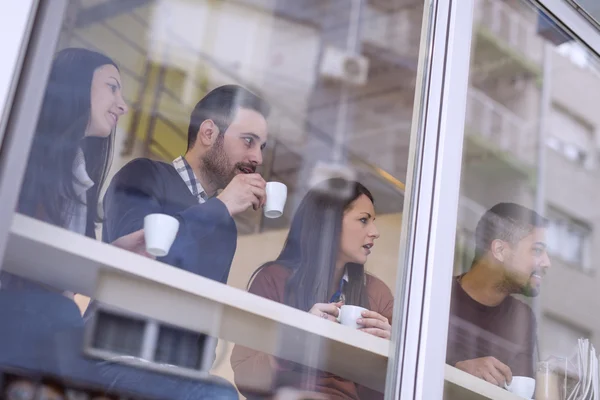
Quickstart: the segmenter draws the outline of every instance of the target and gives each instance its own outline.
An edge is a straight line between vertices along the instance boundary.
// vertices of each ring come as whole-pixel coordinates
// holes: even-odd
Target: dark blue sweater
[[[75,303],[58,293],[6,273],[0,273],[2,285],[0,292],[0,371],[16,369],[26,374],[51,377],[72,385],[130,394],[153,399],[237,399],[237,393],[231,385],[215,377],[210,382],[194,380],[86,358],[81,355],[84,322]],[[102,238],[109,243],[126,234],[142,228],[144,215],[160,212],[175,216],[180,222],[180,230],[168,256],[159,260],[191,272],[225,283],[228,276],[237,241],[236,226],[223,203],[213,198],[200,206],[172,165],[138,158],[125,166],[114,178],[105,197],[106,219]]]
[[[235,223],[224,204],[217,198],[209,199],[205,204],[200,204],[172,165],[147,159],[137,159],[130,162],[118,172],[111,182],[104,199],[105,220],[103,227],[103,240],[110,243],[122,236],[143,228],[143,220],[145,216],[154,213],[163,213],[176,217],[180,222],[179,231],[168,255],[158,260],[171,265],[226,284],[237,243],[237,231]]]

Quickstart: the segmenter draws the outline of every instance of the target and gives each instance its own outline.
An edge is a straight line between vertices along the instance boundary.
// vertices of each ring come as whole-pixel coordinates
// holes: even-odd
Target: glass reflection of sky
[[[597,0],[571,0],[576,4],[584,10],[591,16],[600,24],[600,2]]]

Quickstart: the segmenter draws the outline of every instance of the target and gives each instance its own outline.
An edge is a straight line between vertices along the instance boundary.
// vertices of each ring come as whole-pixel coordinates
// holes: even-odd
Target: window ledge
[[[322,319],[310,314],[156,261],[74,233],[20,214],[14,215],[2,270],[63,290],[68,290],[94,298],[109,306],[116,307],[182,328],[207,334],[288,360],[319,368],[380,391],[384,389],[390,341]],[[305,350],[313,347],[319,356]]]
[[[523,398],[511,393],[506,390],[487,382],[449,365],[445,365],[445,372],[444,400],[479,400],[483,399],[506,400],[523,400]]]
[[[384,391],[390,342],[386,340],[321,319],[309,314],[246,292],[97,241],[16,213],[12,225],[3,267],[8,272],[58,288],[90,296],[106,304],[170,324],[211,335],[286,359],[322,369],[380,391]],[[518,400],[515,396],[502,389],[450,366],[445,365],[445,399],[495,399]],[[319,347],[319,357],[310,357],[305,349],[312,344]]]

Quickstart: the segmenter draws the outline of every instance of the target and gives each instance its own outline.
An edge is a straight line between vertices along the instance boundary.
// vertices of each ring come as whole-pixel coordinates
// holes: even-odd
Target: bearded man
[[[188,133],[188,144],[186,153],[169,164],[144,158],[133,160],[121,169],[112,180],[104,199],[104,210],[103,241],[110,243],[124,234],[134,232],[143,228],[144,216],[155,213],[169,214],[180,221],[179,231],[168,255],[158,259],[163,262],[223,283],[227,282],[231,264],[237,246],[237,229],[232,217],[251,207],[255,210],[261,209],[266,200],[264,180],[255,170],[263,162],[262,153],[267,141],[267,120],[270,108],[266,102],[246,89],[236,85],[225,85],[213,90],[197,103],[191,115]]]
[[[475,233],[475,255],[471,270],[453,279],[450,319],[446,359],[447,363],[493,384],[503,387],[505,383],[510,383],[513,376],[523,376],[534,377],[536,338],[536,326],[535,317],[530,307],[512,296],[536,297],[539,293],[542,280],[551,263],[546,251],[545,234],[546,220],[532,210],[514,203],[500,203],[488,210],[479,221]]]

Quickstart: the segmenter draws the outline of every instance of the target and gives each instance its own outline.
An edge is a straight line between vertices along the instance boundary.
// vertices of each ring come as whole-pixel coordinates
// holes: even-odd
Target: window
[[[591,268],[589,257],[589,244],[591,237],[591,230],[589,226],[555,210],[550,210],[548,217],[549,222],[547,233],[548,248],[550,253],[569,263],[577,266],[587,271]]]
[[[363,1],[350,2],[305,0],[292,2],[222,0],[98,1],[99,0],[36,2],[30,22],[52,18],[56,37],[62,27],[61,43],[31,41],[45,52],[27,48],[22,51],[39,70],[22,69],[37,80],[34,91],[14,97],[32,100],[32,110],[17,106],[0,109],[2,116],[15,109],[27,111],[31,126],[8,132],[23,141],[12,157],[12,148],[0,152],[22,162],[26,178],[11,176],[13,191],[0,187],[0,195],[23,188],[19,200],[3,208],[25,235],[50,252],[10,245],[9,251],[19,260],[2,269],[2,284],[0,314],[14,305],[24,307],[0,331],[15,334],[0,347],[0,379],[7,349],[39,348],[25,338],[23,326],[50,321],[58,326],[55,331],[80,333],[90,325],[83,344],[73,341],[69,355],[91,368],[76,372],[50,347],[45,360],[23,357],[32,369],[51,364],[60,385],[73,385],[74,373],[82,384],[145,398],[203,398],[278,397],[279,389],[327,390],[327,395],[358,398],[363,385],[380,393],[386,389],[388,358],[399,350],[388,341],[392,328],[384,323],[382,331],[362,332],[336,324],[337,308],[317,311],[340,287],[349,306],[363,306],[400,325],[400,318],[394,318],[394,292],[405,275],[398,270],[400,237],[407,173],[435,182],[439,169],[409,165],[409,147],[434,161],[440,153],[411,136],[411,121],[417,88],[418,53],[425,1],[413,1],[402,6],[402,17],[391,36],[410,31],[400,50],[393,39],[379,47],[367,39],[372,25],[363,25]],[[241,183],[240,172],[261,174],[265,182],[279,182],[287,187],[284,217],[276,219],[250,204],[234,209],[218,193]],[[144,222],[146,216],[158,213],[179,221],[179,231],[168,238],[174,243],[157,259],[146,257],[152,229]],[[359,214],[351,222],[366,239],[349,245],[351,250],[333,253],[344,237],[346,211]],[[51,289],[46,296],[58,304],[18,291],[29,284]],[[435,214],[420,206],[425,220],[451,215],[451,206]],[[337,375],[328,385],[314,379],[314,370]],[[368,2],[390,18],[397,16],[385,2]],[[245,187],[255,203],[271,195]],[[429,243],[416,239],[415,255],[429,251]],[[61,27],[61,2],[67,9],[69,26]],[[436,108],[444,91],[426,98]],[[63,291],[81,296],[78,309]],[[351,140],[361,133],[372,135],[358,145]],[[429,137],[442,143],[437,131],[428,126]],[[282,378],[273,387],[263,376]],[[411,295],[424,289],[424,285],[411,285]],[[28,299],[10,298],[11,288]],[[28,329],[26,334],[43,334],[45,329]],[[448,32],[439,27],[440,43]],[[95,306],[84,311],[91,296]],[[222,356],[212,360],[217,345]],[[424,269],[424,260],[410,264]],[[27,234],[41,233],[38,242]],[[113,141],[123,145],[111,152]],[[97,370],[98,360],[109,368]],[[284,295],[273,296],[280,286]],[[261,363],[272,358],[286,361]],[[102,202],[102,219],[96,212]],[[103,310],[102,304],[120,311]],[[410,311],[420,316],[421,307]]]
[[[456,240],[455,273],[465,272],[461,279],[454,279],[451,284],[451,302],[446,357],[447,363],[466,372],[482,357],[494,357],[510,368],[513,375],[537,378],[534,367],[539,358],[570,356],[577,349],[578,339],[596,340],[598,336],[597,300],[600,289],[600,281],[592,273],[600,253],[594,237],[599,222],[600,174],[598,170],[600,75],[592,70],[597,64],[598,54],[590,51],[591,40],[584,44],[561,29],[559,22],[545,17],[543,9],[532,3],[541,3],[556,11],[559,5],[572,11],[575,20],[579,15],[563,1],[544,1],[512,0],[507,2],[481,0],[476,2],[475,17],[482,15],[481,7],[485,5],[491,29],[475,33],[471,59],[470,84],[477,85],[478,92],[470,91],[470,97],[492,110],[488,97],[503,101],[519,115],[508,123],[500,121],[495,131],[494,119],[488,118],[476,127],[482,134],[474,141],[472,122],[486,107],[472,107],[467,111]],[[504,85],[501,97],[495,97],[499,79],[506,83],[510,77],[521,80],[519,87]],[[466,250],[475,240],[481,256],[464,272],[471,260]],[[502,399],[502,392],[493,393],[493,384],[504,384],[488,378],[490,393],[480,398]],[[502,44],[493,49],[488,45],[491,35],[504,29],[509,35],[493,38]],[[472,207],[474,221],[461,208],[466,198],[481,207]],[[526,393],[519,393],[522,398],[559,398],[554,396],[541,396],[533,387]],[[507,3],[528,8],[531,14],[512,6],[510,16],[502,6]],[[535,133],[541,123],[540,117],[544,118],[543,143]],[[517,46],[528,49],[517,59],[512,50]],[[536,45],[542,46],[544,57],[537,58]],[[530,161],[518,166],[511,158]],[[476,232],[474,241],[465,232]],[[536,157],[540,148],[546,157]],[[503,153],[498,152],[498,138],[502,147]],[[504,246],[507,240],[517,246]],[[511,34],[519,40],[510,41]]]
[[[595,153],[595,146],[593,140],[593,130],[591,125],[585,123],[575,117],[563,107],[555,105],[552,109],[550,116],[549,132],[546,138],[546,145],[553,150],[559,153],[572,162],[583,167],[590,169],[595,167],[595,161],[593,156]]]
[[[546,145],[550,148],[564,155],[568,159],[580,165],[586,165],[586,160],[588,159],[588,155],[587,151],[583,149],[578,147],[572,143],[564,142],[559,138],[551,136],[546,139]]]
[[[592,18],[597,22],[595,23],[600,23],[600,4],[595,0],[574,0],[572,1],[582,8],[581,9],[580,12],[588,14]]]
[[[97,324],[99,329],[93,333],[93,339],[92,346],[98,349],[111,352],[115,354],[119,354],[131,356],[139,356],[141,352],[145,325],[144,321],[107,313],[105,312],[99,312],[97,318]]]

